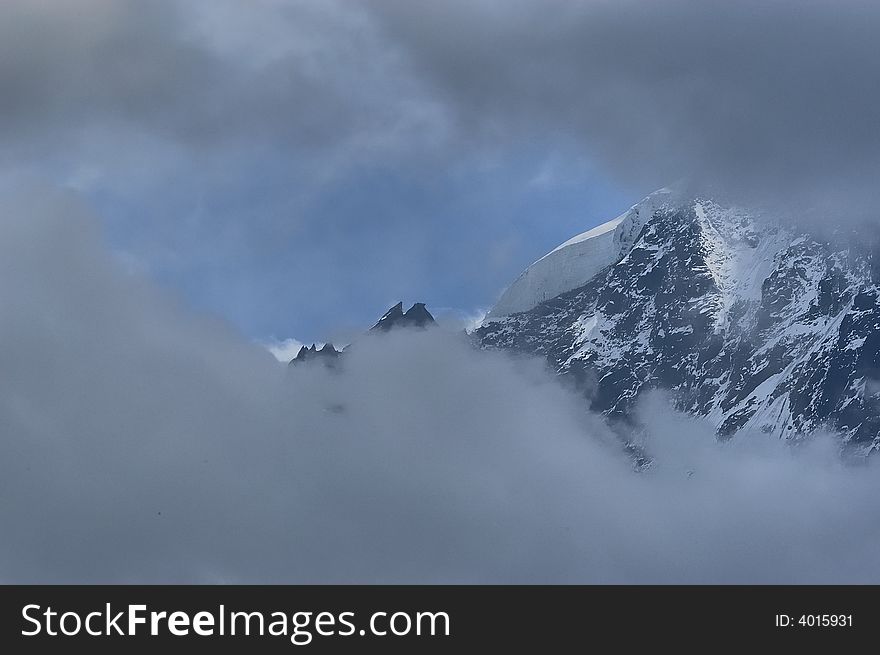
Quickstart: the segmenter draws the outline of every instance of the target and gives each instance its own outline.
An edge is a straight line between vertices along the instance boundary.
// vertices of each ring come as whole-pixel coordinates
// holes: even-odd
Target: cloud
[[[287,363],[296,356],[301,348],[304,344],[297,340],[292,338],[280,340],[274,339],[262,344],[280,362]]]
[[[0,128],[5,139],[20,147],[20,152],[44,154],[71,142],[84,147],[108,135],[115,144],[123,136],[133,140],[144,134],[192,151],[230,147],[253,149],[270,143],[307,152],[320,148],[353,156],[359,149],[382,148],[382,140],[420,128],[420,104],[413,98],[412,81],[399,73],[402,65],[376,37],[366,17],[354,7],[335,2],[319,3],[266,0],[244,3],[232,0],[181,2],[172,0],[144,3],[133,0],[86,0],[75,4],[11,0],[0,6],[0,91],[6,100],[0,109]]]
[[[513,161],[468,145],[469,136],[452,132],[444,103],[412,68],[409,54],[386,37],[368,9],[357,3],[286,0],[159,0],[155,2],[88,0],[78,3],[13,0],[0,3],[0,172],[0,185],[14,186],[22,174],[83,193],[98,208],[111,243],[160,282],[184,294],[188,301],[227,317],[254,339],[290,333],[310,341],[336,339],[335,328],[362,325],[401,296],[464,307],[488,304],[536,250],[553,247],[568,231],[579,232],[582,216],[616,211],[628,199],[584,192],[572,180],[592,179],[587,165],[567,168],[569,186],[553,192],[551,211],[520,182],[535,176],[532,155]]]
[[[832,227],[876,216],[880,134],[874,127],[880,72],[874,37],[880,10],[873,2],[671,0],[663,3],[535,0],[417,3],[388,0],[310,2],[303,0],[85,0],[75,3],[9,0],[0,4],[0,178],[26,172],[87,194],[100,207],[114,244],[195,302],[225,316],[256,338],[289,332],[311,340],[332,338],[332,321],[358,325],[388,301],[405,296],[468,308],[488,305],[521,268],[570,236],[617,214],[646,193],[683,179],[717,195]]]
[[[880,582],[878,480],[873,464],[846,468],[825,439],[795,451],[760,434],[718,445],[709,427],[672,414],[664,405],[645,407],[653,469],[636,474],[600,420],[585,411],[582,399],[565,391],[540,363],[475,351],[458,335],[441,330],[396,333],[360,340],[347,352],[342,371],[281,367],[264,348],[241,339],[222,324],[190,312],[123,268],[106,251],[94,221],[74,197],[36,190],[5,201],[0,212],[0,436],[4,455],[0,463],[0,580],[15,582]]]
[[[751,203],[784,200],[789,207],[837,210],[834,219],[849,211],[873,211],[877,201],[875,180],[880,172],[880,135],[874,126],[880,63],[873,34],[880,23],[880,6],[861,0],[834,2],[679,0],[664,3],[587,1],[579,2],[468,2],[456,0],[428,5],[394,0],[378,0],[368,3],[392,41],[405,47],[418,70],[432,85],[460,128],[500,145],[520,138],[575,139],[624,179],[650,190],[684,177]]]
[[[0,6],[0,130],[7,141],[42,152],[77,138],[93,145],[109,132],[113,143],[147,134],[187,150],[227,148],[250,151],[273,146],[313,157],[313,170],[331,171],[353,160],[390,162],[396,158],[462,158],[535,146],[549,155],[573,142],[629,185],[648,191],[683,177],[752,202],[782,198],[803,208],[873,210],[880,159],[880,136],[874,127],[880,71],[874,36],[880,21],[880,7],[872,2],[674,0],[662,3],[592,0],[570,2],[463,0],[435,3],[375,0],[359,4],[292,0],[161,2],[89,0],[72,4],[10,0]]]
[[[215,0],[85,0],[75,3],[11,0],[0,3],[0,178],[24,172],[84,192],[99,206],[114,245],[195,303],[227,316],[253,337],[290,333],[312,340],[332,338],[332,322],[356,325],[399,296],[470,308],[486,305],[526,265],[561,241],[613,216],[653,189],[684,178],[703,190],[832,227],[876,216],[880,137],[874,128],[880,67],[874,39],[880,11],[872,2],[670,0],[664,3],[536,0],[418,3],[393,1]]]

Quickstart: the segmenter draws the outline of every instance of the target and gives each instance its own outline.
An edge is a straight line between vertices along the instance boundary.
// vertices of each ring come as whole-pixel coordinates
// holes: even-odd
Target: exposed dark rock
[[[402,301],[389,309],[371,329],[371,331],[387,331],[398,328],[424,328],[434,324],[435,320],[426,307],[424,303],[416,303],[404,313]]]
[[[332,343],[327,343],[319,350],[315,344],[309,347],[302,346],[296,356],[289,363],[290,366],[312,361],[320,361],[328,366],[335,366],[336,361],[342,353],[336,350]]]

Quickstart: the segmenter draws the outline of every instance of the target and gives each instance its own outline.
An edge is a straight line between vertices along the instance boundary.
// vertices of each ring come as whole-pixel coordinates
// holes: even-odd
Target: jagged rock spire
[[[330,365],[335,359],[339,357],[341,353],[335,349],[332,343],[328,342],[319,350],[314,342],[310,347],[303,345],[297,354],[288,364],[293,365],[306,361],[318,359],[325,360],[326,364]]]
[[[387,311],[371,330],[386,331],[400,327],[417,327],[422,328],[435,323],[434,318],[426,308],[425,303],[415,303],[405,312],[403,312],[403,303],[399,302]]]

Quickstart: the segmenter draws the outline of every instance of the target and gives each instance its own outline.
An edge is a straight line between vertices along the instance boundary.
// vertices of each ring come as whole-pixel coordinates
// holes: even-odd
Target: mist
[[[642,409],[653,467],[638,473],[599,417],[588,414],[584,401],[561,386],[540,362],[474,350],[460,335],[440,329],[364,337],[347,350],[341,372],[318,367],[289,368],[218,320],[194,313],[122,265],[107,249],[96,220],[75,196],[38,189],[19,193],[0,208],[0,386],[0,582],[250,582],[254,583],[481,582],[880,582],[880,514],[875,503],[880,484],[873,462],[851,468],[840,461],[833,437],[818,437],[796,448],[760,435],[743,435],[720,445],[707,425],[674,414],[661,396],[650,398]]]

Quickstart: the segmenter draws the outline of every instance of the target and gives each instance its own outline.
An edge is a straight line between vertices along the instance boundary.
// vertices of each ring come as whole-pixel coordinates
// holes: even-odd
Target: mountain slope
[[[664,190],[645,199],[620,218],[601,238],[614,248],[614,260],[584,261],[579,282],[577,267],[555,256],[568,267],[554,280],[553,266],[542,269],[544,287],[561,289],[553,299],[533,297],[521,303],[525,311],[509,312],[510,302],[495,308],[473,336],[483,348],[504,348],[544,356],[559,374],[572,377],[585,391],[593,408],[616,420],[629,421],[639,395],[652,388],[669,389],[680,409],[709,419],[723,437],[747,426],[780,437],[794,437],[826,427],[842,432],[846,441],[862,453],[880,448],[880,313],[875,256],[870,248],[836,246],[704,198],[683,198]]]

